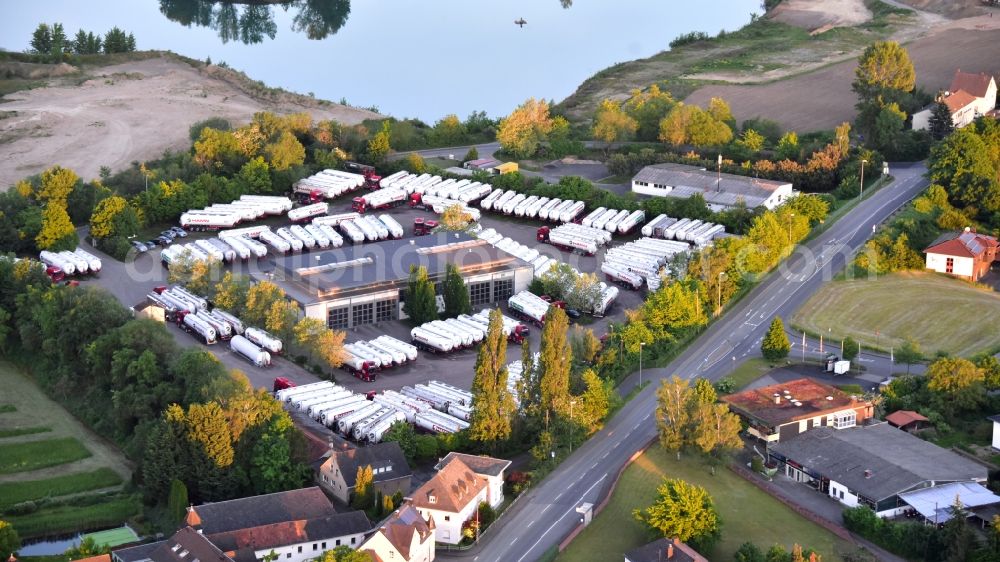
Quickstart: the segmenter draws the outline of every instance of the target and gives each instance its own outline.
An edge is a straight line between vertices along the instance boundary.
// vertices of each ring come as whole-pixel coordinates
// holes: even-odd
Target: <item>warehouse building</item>
[[[644,195],[671,197],[685,199],[697,194],[702,195],[710,209],[717,212],[735,207],[741,201],[750,209],[761,207],[773,209],[794,195],[792,183],[716,172],[693,166],[669,163],[646,166],[635,175],[632,181],[632,191]]]
[[[346,329],[363,325],[406,318],[403,311],[411,265],[425,267],[440,297],[448,263],[453,263],[459,268],[470,294],[470,301],[474,308],[504,302],[515,293],[527,289],[533,277],[533,266],[463,233],[442,233],[415,238],[344,247],[319,253],[292,255],[275,260],[275,271],[261,278],[274,280],[304,310],[305,316],[322,320],[332,329]]]

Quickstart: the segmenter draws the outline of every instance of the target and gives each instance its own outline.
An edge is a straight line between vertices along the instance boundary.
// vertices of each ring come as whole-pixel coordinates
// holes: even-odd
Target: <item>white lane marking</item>
[[[535,542],[518,560],[517,562],[523,561],[548,533],[563,519],[570,513],[575,513],[575,511],[568,511],[556,520]],[[600,483],[608,476],[604,474],[587,489],[580,497],[580,502]],[[515,538],[511,543],[512,544],[517,541]]]

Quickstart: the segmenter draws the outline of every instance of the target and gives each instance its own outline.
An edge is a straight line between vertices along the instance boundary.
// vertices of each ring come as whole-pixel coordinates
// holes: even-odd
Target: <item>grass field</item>
[[[0,445],[0,474],[32,471],[43,468],[64,464],[91,456],[90,451],[74,438],[62,438]]]
[[[0,484],[0,511],[22,502],[95,490],[119,485],[123,482],[119,474],[106,467],[91,472],[77,473],[47,479]]]
[[[562,561],[602,562],[610,560],[621,560],[624,553],[653,539],[632,515],[633,509],[644,509],[654,500],[656,488],[664,477],[674,477],[703,486],[709,491],[723,520],[721,540],[706,557],[714,561],[733,561],[735,551],[743,542],[752,541],[765,548],[775,543],[784,544],[789,550],[794,542],[816,550],[828,561],[839,560],[837,553],[854,551],[853,547],[819,526],[804,519],[773,498],[724,467],[717,468],[713,477],[709,467],[693,456],[684,457],[679,461],[659,447],[654,445],[625,471],[611,500],[603,512],[570,545],[558,559]]]
[[[5,516],[23,538],[28,537],[50,536],[97,529],[120,525],[141,511],[141,503],[136,497],[127,496],[115,498],[98,504],[84,506],[62,506],[41,510],[27,515],[13,516]]]
[[[94,540],[95,544],[100,545],[106,545],[113,547],[130,543],[138,542],[139,538],[135,532],[129,527],[125,526],[87,534],[82,539],[90,538]]]
[[[14,405],[10,404],[0,404],[0,414],[8,413],[12,413],[17,411],[17,409]]]
[[[824,334],[830,344],[848,336],[860,341],[863,346],[876,346],[884,349],[900,346],[908,337],[917,341],[927,356],[942,351],[961,356],[967,356],[1000,348],[1000,333],[995,328],[995,320],[1000,312],[1000,294],[954,279],[926,272],[906,272],[883,276],[875,280],[848,280],[828,283],[799,309],[792,318],[791,325],[811,333]]]
[[[738,367],[727,374],[725,378],[729,378],[734,381],[736,390],[740,390],[767,373],[773,368],[769,362],[762,358],[750,358],[743,362]]]
[[[19,436],[36,434],[40,433],[51,432],[51,428],[43,426],[35,426],[33,427],[20,427],[8,429],[4,429],[0,428],[0,438],[18,437]]]

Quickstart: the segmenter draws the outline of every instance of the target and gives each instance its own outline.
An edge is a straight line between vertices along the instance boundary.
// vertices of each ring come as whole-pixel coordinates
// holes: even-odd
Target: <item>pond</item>
[[[78,544],[82,535],[76,534],[73,535],[37,541],[25,541],[25,543],[18,552],[18,556],[41,556],[62,554],[68,549]]]
[[[761,10],[759,0],[481,0],[442,0],[419,2],[412,0],[296,0],[277,3],[263,0],[237,2],[202,0],[0,0],[0,48],[16,51],[27,50],[32,30],[41,22],[61,22],[71,38],[78,29],[103,33],[115,25],[134,34],[139,48],[169,50],[197,59],[224,62],[267,84],[378,110],[399,117],[415,117],[431,122],[451,112],[463,117],[478,109],[499,117],[530,96],[559,101],[572,93],[581,82],[598,71],[618,62],[650,56],[665,49],[672,38],[690,31],[716,32],[737,29],[749,21],[752,12]]]

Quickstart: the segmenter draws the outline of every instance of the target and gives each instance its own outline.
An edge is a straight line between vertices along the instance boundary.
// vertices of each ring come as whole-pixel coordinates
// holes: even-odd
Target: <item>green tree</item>
[[[63,554],[71,560],[77,560],[101,555],[110,553],[110,547],[106,544],[97,544],[93,537],[88,536],[82,539],[80,543],[67,549]]]
[[[687,379],[682,379],[675,375],[670,380],[662,379],[657,392],[657,402],[656,417],[660,443],[665,450],[674,452],[679,450],[687,443],[688,435],[687,431],[691,422],[689,405],[693,396],[693,391]]]
[[[269,144],[265,148],[270,163],[274,170],[279,171],[285,170],[293,166],[301,165],[305,159],[305,150],[303,146],[291,131],[283,131],[275,143]]]
[[[662,120],[677,103],[669,92],[661,89],[655,84],[645,91],[633,90],[630,97],[623,106],[625,113],[634,119],[638,125],[636,136],[638,140],[647,141],[656,141],[660,131],[660,124]]]
[[[943,101],[939,100],[934,103],[931,115],[929,119],[929,129],[932,137],[936,140],[940,140],[952,133],[955,129],[951,111]]]
[[[940,407],[947,412],[953,412],[972,411],[982,404],[985,399],[985,373],[971,361],[960,358],[946,358],[936,360],[929,365],[926,373],[927,387],[936,397]]]
[[[184,519],[187,508],[189,504],[187,486],[180,480],[174,478],[170,484],[170,491],[167,506],[167,511],[173,524],[178,524]]]
[[[253,447],[250,460],[250,478],[256,494],[267,494],[303,487],[312,474],[307,464],[295,462],[292,443],[293,435],[298,431],[287,414],[282,413],[274,416],[264,427],[263,431]]]
[[[124,197],[113,195],[99,201],[95,206],[89,222],[91,235],[96,238],[103,239],[114,237],[121,237],[125,238],[135,235],[139,227],[139,218],[134,209]]]
[[[894,102],[883,105],[876,115],[874,123],[870,128],[870,145],[877,150],[889,154],[896,154],[899,149],[907,114],[900,109],[899,105]]]
[[[19,550],[21,546],[21,542],[18,533],[10,523],[4,520],[0,520],[0,553],[5,553],[9,556]]]
[[[752,153],[756,154],[764,148],[765,138],[759,133],[752,129],[744,130],[738,143]]]
[[[388,155],[391,149],[390,142],[390,126],[388,121],[383,121],[381,130],[370,139],[367,145],[367,156],[370,163],[375,164],[381,164]]]
[[[911,365],[919,363],[923,360],[923,354],[918,342],[908,337],[904,342],[901,347],[894,351],[894,360],[907,366],[907,374],[910,374]]]
[[[414,152],[407,155],[406,161],[406,165],[410,172],[417,174],[423,174],[427,169],[426,163],[420,154]]]
[[[860,55],[852,88],[864,102],[891,92],[911,92],[915,86],[916,74],[908,53],[905,48],[895,41],[876,41]],[[886,102],[895,101],[895,98],[887,98]]]
[[[572,349],[567,338],[568,330],[568,317],[562,309],[555,307],[550,307],[542,330],[539,361],[540,377],[540,392],[541,404],[544,409],[566,418],[569,412],[569,389],[570,371],[573,358]]]
[[[246,303],[241,317],[246,324],[253,326],[265,326],[273,305],[284,299],[284,291],[272,281],[261,281],[250,286],[246,293]]]
[[[463,163],[466,162],[479,159],[479,154],[477,149],[475,146],[471,146],[463,158]]]
[[[247,304],[247,299],[250,287],[250,283],[247,277],[240,275],[234,275],[231,271],[227,271],[220,282],[215,286],[214,295],[214,302],[216,306],[224,310],[239,316],[243,315]]]
[[[392,424],[389,429],[382,438],[382,442],[396,442],[410,463],[414,462],[417,457],[417,435],[412,425],[405,421],[399,421]]]
[[[943,524],[941,531],[944,549],[942,560],[948,562],[963,562],[969,560],[978,545],[978,538],[968,525],[967,520],[969,516],[957,495],[949,509],[950,519]]]
[[[787,357],[790,351],[791,346],[780,317],[775,317],[771,324],[767,333],[762,341],[761,350],[763,357],[769,361],[778,361]]]
[[[469,293],[459,270],[457,266],[453,263],[449,262],[446,267],[446,274],[443,291],[444,302],[445,308],[443,316],[446,318],[454,318],[461,314],[471,314],[471,307]]]
[[[495,308],[490,313],[490,320],[486,338],[479,348],[472,384],[472,413],[469,430],[469,436],[472,440],[489,445],[494,453],[498,443],[509,438],[512,430],[512,420],[516,410],[515,403],[507,385],[508,377],[506,362],[507,340],[503,332],[503,316],[499,309]]]
[[[932,183],[944,186],[948,194],[949,201],[957,207],[963,208],[969,206],[975,207],[987,212],[1000,211],[1000,183],[997,179],[998,164],[994,160],[990,148],[972,127],[967,127],[956,131],[932,148],[928,164],[928,176]]]
[[[357,467],[355,488],[351,504],[355,509],[363,510],[369,508],[372,502],[372,493],[374,482],[373,477],[373,473],[371,465]]]
[[[299,348],[306,352],[312,361],[317,362],[320,367],[331,368],[337,368],[342,364],[344,359],[343,348],[345,333],[341,331],[334,331],[328,328],[324,321],[313,318],[301,318],[295,324],[293,330],[294,340]]]
[[[272,192],[272,179],[270,173],[270,166],[260,155],[247,161],[240,169],[237,175],[237,180],[243,188],[243,192],[247,194],[267,194]]]
[[[440,146],[453,146],[461,144],[465,141],[467,133],[466,129],[464,125],[455,114],[449,114],[439,120],[435,123],[431,133],[435,143]]]
[[[633,516],[661,536],[669,538],[676,538],[684,542],[688,542],[703,551],[710,548],[719,537],[721,530],[721,521],[715,509],[713,500],[704,488],[690,484],[682,480],[665,478],[657,490],[657,497],[653,504],[643,510],[634,510]]]
[[[504,151],[518,158],[528,158],[534,155],[542,141],[546,141],[553,126],[553,120],[549,113],[549,106],[546,101],[529,98],[509,115],[501,120],[497,133],[497,140]]]
[[[411,324],[420,325],[438,319],[438,316],[434,285],[430,281],[425,267],[413,265],[410,269],[406,301],[404,303],[404,312],[411,320]]]
[[[611,408],[611,403],[614,390],[607,382],[603,380],[591,369],[586,369],[581,377],[585,387],[584,393],[578,399],[579,406],[576,411],[574,419],[587,428],[588,432],[592,434],[600,429]]]
[[[800,152],[799,142],[797,134],[793,131],[787,131],[781,138],[777,146],[777,154],[780,159],[797,160]]]
[[[48,24],[44,23],[40,23],[34,31],[31,39],[29,43],[32,51],[39,54],[49,54],[52,49],[52,31]]]
[[[638,129],[638,122],[626,113],[618,103],[606,98],[601,103],[594,118],[593,133],[594,138],[601,140],[608,144],[628,140],[634,137]]]
[[[349,546],[345,545],[341,545],[332,550],[325,551],[321,556],[317,558],[317,562],[371,562],[371,557],[368,553],[354,550]]]
[[[34,240],[39,249],[57,251],[74,249],[78,244],[78,236],[67,212],[64,202],[49,201],[44,207],[42,217],[42,228]]]
[[[745,542],[740,545],[734,556],[735,562],[768,562],[763,551],[758,546],[751,542]]]
[[[857,357],[860,352],[860,343],[852,338],[850,337],[846,337],[842,340],[841,353],[843,359],[850,361]]]

